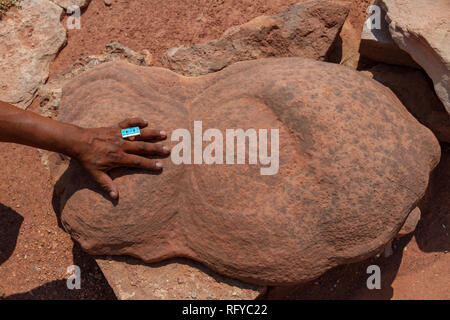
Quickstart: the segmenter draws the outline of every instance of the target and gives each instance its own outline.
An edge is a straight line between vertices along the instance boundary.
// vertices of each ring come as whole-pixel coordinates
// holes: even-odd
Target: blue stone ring
[[[142,133],[140,133],[140,128],[138,127],[134,127],[130,128],[122,129],[122,138],[124,138],[124,139],[133,137],[138,136]]]

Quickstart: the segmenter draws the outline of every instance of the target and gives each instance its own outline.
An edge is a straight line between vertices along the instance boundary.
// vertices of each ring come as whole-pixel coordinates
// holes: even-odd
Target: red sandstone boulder
[[[172,257],[186,257],[200,262],[219,273],[255,284],[287,285],[301,283],[315,278],[334,266],[362,260],[377,253],[397,234],[411,211],[422,197],[428,184],[429,174],[439,161],[440,147],[432,133],[412,116],[389,89],[366,76],[342,66],[298,58],[281,58],[237,63],[220,72],[196,78],[187,78],[161,68],[144,68],[121,62],[105,63],[82,74],[64,88],[59,119],[87,127],[111,125],[126,117],[141,116],[149,120],[152,126],[166,129],[169,134],[180,127],[192,130],[193,120],[203,120],[203,129],[216,128],[224,132],[229,128],[279,129],[279,171],[273,175],[261,175],[261,165],[183,165],[176,165],[166,158],[163,174],[157,175],[126,169],[115,170],[110,173],[121,191],[121,199],[113,204],[90,177],[73,162],[62,175],[55,188],[55,205],[59,206],[63,226],[90,254],[130,255],[148,262],[157,262]]]

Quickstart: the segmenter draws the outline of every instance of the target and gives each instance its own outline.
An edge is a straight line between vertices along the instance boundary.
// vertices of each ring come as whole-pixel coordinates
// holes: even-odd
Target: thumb
[[[95,181],[97,181],[103,189],[107,192],[110,197],[114,199],[118,199],[119,195],[118,190],[113,181],[110,177],[109,175],[102,171],[93,171],[95,172],[91,173]]]

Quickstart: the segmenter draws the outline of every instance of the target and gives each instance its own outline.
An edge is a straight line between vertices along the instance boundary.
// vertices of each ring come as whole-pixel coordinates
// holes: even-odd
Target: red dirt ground
[[[31,148],[9,144],[0,144],[0,298],[13,299],[115,299],[114,294],[92,257],[83,252],[58,225],[52,205],[53,188],[48,171],[41,164],[38,151]],[[435,173],[429,195],[422,205],[423,215],[415,234],[395,241],[394,255],[388,258],[370,259],[361,263],[335,268],[315,281],[300,287],[268,290],[267,298],[318,299],[450,299],[449,249],[450,207],[450,146],[444,146],[445,159]],[[69,31],[68,43],[51,66],[50,75],[55,75],[83,55],[100,53],[108,42],[117,41],[137,51],[148,49],[153,56],[153,65],[160,65],[159,60],[168,48],[210,40],[219,37],[228,27],[246,22],[261,14],[270,15],[281,11],[296,0],[190,0],[168,1],[156,0],[114,1],[111,7],[105,6],[103,0],[93,0],[82,16],[82,29]],[[378,264],[382,272],[382,290],[368,291],[364,285],[368,276],[365,272],[369,264]],[[66,286],[66,268],[74,264],[80,266],[82,271],[82,289],[70,291]],[[30,109],[37,111],[36,100]]]

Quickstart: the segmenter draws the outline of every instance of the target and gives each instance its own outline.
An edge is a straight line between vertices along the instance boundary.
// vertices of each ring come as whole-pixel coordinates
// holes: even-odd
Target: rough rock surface
[[[346,1],[350,3],[350,12],[337,38],[327,61],[338,63],[355,69],[358,67],[359,58],[360,58],[359,50],[361,39],[361,31],[367,15],[366,12],[371,0],[353,0],[351,1]]]
[[[420,220],[421,216],[421,211],[419,207],[416,207],[415,209],[411,211],[401,229],[397,235],[397,237],[401,237],[410,234],[414,232]]]
[[[169,69],[187,76],[196,76],[218,71],[235,62],[270,57],[304,57],[319,60],[324,60],[328,52],[347,17],[349,10],[346,5],[325,0],[312,0],[292,5],[280,14],[273,16],[260,16],[245,24],[228,29],[220,39],[209,42],[188,47],[178,47],[169,49],[162,60],[162,64]]]
[[[432,130],[436,137],[441,141],[450,143],[450,116],[446,111],[444,106],[435,93],[432,82],[423,71],[412,68],[380,64],[364,72],[371,77],[391,89],[414,116],[423,124]]]
[[[106,45],[103,53],[96,55],[91,55],[85,56],[79,59],[73,64],[64,70],[40,88],[38,93],[40,100],[41,114],[48,117],[55,117],[62,98],[62,88],[75,77],[88,70],[102,63],[113,61],[124,60],[136,65],[143,66],[147,66],[146,57],[142,54],[140,54],[116,42],[113,42]]]
[[[394,65],[407,66],[420,69],[420,68],[407,52],[403,51],[394,41],[389,31],[389,26],[386,20],[386,12],[380,7],[381,12],[380,21],[380,29],[374,28],[370,28],[366,22],[363,26],[363,29],[361,37],[361,41],[359,51],[362,56],[375,61]],[[379,5],[377,1],[374,4]]]
[[[187,300],[252,300],[257,298],[266,291],[266,287],[258,287],[218,275],[198,263],[183,259],[173,259],[167,262],[152,264],[143,264],[138,260],[127,257],[117,259],[105,258],[95,259],[117,297],[122,300],[176,300],[180,299]]]
[[[315,278],[336,265],[362,260],[376,253],[395,237],[410,212],[425,192],[430,172],[439,161],[440,147],[434,135],[411,115],[391,91],[377,82],[351,69],[337,65],[298,58],[281,58],[236,63],[220,72],[196,78],[187,78],[162,68],[144,68],[121,62],[105,63],[84,73],[66,86],[60,110],[60,120],[86,126],[112,125],[127,116],[141,116],[150,120],[153,126],[172,131],[179,128],[192,129],[193,120],[203,120],[203,129],[252,128],[279,129],[280,169],[277,175],[261,176],[260,165],[176,165],[166,159],[164,172],[158,176],[130,169],[115,170],[111,173],[121,191],[121,200],[113,203],[74,161],[61,176],[55,187],[55,205],[61,214],[62,225],[86,251],[92,254],[127,255],[138,257],[147,262],[157,262],[173,257],[186,257],[204,264],[216,272],[254,284],[286,285],[304,282]]]
[[[449,17],[450,7],[450,1],[446,0],[437,0],[433,1],[419,0],[382,0],[381,3],[387,14],[386,17],[392,37],[399,47],[410,54],[415,61],[423,68],[434,82],[435,91],[443,103],[447,111],[450,113],[450,21]]]
[[[82,9],[88,6],[91,1],[92,0],[50,0],[54,3],[65,9],[69,8],[71,6],[76,6]]]
[[[44,84],[48,77],[50,63],[66,40],[66,32],[60,21],[63,10],[56,5],[46,0],[23,0],[21,4],[21,10],[10,10],[0,22],[0,100],[10,103],[25,109],[33,100],[40,86]]]

